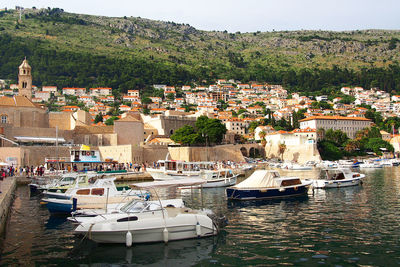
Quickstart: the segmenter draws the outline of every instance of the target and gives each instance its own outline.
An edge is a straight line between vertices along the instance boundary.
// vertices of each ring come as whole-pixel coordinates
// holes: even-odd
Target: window
[[[130,217],[128,217],[122,218],[117,220],[117,222],[122,222],[133,221],[137,221],[138,219],[138,217],[134,216]]]
[[[1,115],[1,123],[7,123],[7,115]]]

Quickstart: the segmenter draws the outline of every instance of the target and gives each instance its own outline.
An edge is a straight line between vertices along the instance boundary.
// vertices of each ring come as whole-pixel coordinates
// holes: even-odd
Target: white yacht
[[[94,217],[86,222],[80,224],[75,230],[75,234],[81,234],[98,243],[125,243],[128,247],[134,243],[161,242],[211,236],[216,235],[218,230],[217,225],[208,215],[207,211],[195,210],[185,207],[164,206],[159,202],[155,202],[137,201],[130,209],[120,213],[109,213]],[[182,179],[175,181],[167,181],[140,183],[132,185],[135,188],[149,190],[161,187],[173,187],[197,185],[204,183],[203,179]]]
[[[231,186],[236,184],[238,175],[233,173],[233,171],[229,169],[222,169],[214,162],[189,162],[183,161],[165,160],[161,160],[157,162],[156,167],[152,168],[147,168],[147,172],[152,176],[155,181],[162,181],[180,179],[194,178],[199,179],[203,179],[207,182],[201,186],[205,188],[224,187]]]
[[[68,189],[65,193],[49,192],[46,193],[47,197],[41,200],[45,203],[48,209],[52,213],[69,213],[77,209],[90,208],[103,208],[108,204],[125,202],[145,196],[145,192],[134,190],[128,190],[118,191],[115,185],[114,180],[117,178],[106,178],[104,179],[99,179],[92,185],[84,187],[76,187]]]
[[[205,173],[217,169],[217,164],[214,162],[191,162],[171,160],[159,160],[153,167],[149,167],[145,170],[157,181],[172,180],[187,178],[200,178],[205,179]]]

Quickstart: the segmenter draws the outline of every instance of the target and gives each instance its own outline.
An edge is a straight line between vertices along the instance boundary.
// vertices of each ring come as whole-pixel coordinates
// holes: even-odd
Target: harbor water
[[[187,205],[194,208],[204,207],[226,216],[229,224],[215,237],[171,242],[166,245],[162,243],[134,245],[131,249],[121,245],[102,245],[74,236],[72,232],[75,226],[62,217],[50,216],[46,208],[41,206],[39,196],[30,196],[28,186],[22,186],[17,189],[5,236],[1,241],[1,252],[0,265],[5,266],[57,265],[62,266],[117,266],[121,265],[150,266],[272,266],[277,265],[310,266],[320,265],[335,266],[400,266],[400,166],[368,171],[362,186],[337,189],[319,190],[310,190],[307,197],[272,201],[227,202],[224,188],[197,190],[170,190],[164,193],[169,197],[182,197]],[[312,176],[316,174],[298,171],[289,174],[301,176],[305,175]]]

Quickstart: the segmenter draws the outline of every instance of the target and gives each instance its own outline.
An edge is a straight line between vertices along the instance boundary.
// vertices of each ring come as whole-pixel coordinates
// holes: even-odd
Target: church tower
[[[26,96],[30,101],[32,98],[32,81],[31,68],[26,59],[26,57],[19,67],[18,81],[18,85],[19,95],[22,96]]]

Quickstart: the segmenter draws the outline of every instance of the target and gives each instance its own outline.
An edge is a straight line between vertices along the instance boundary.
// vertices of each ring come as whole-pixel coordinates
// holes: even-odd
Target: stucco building
[[[301,130],[306,128],[317,129],[317,130],[321,128],[325,130],[330,130],[328,129],[336,130],[340,130],[347,134],[348,138],[354,139],[357,132],[365,128],[370,128],[372,123],[371,120],[365,118],[357,117],[330,116],[312,116],[299,121]]]

